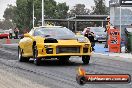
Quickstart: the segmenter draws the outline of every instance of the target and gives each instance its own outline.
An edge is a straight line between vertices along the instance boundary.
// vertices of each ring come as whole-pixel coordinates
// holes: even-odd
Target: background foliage
[[[0,22],[0,28],[5,29],[5,27],[2,26],[3,22],[5,26],[6,25],[6,29],[10,28],[11,27],[17,26],[21,31],[25,29],[29,30],[30,29],[32,28],[32,24],[33,16],[32,18],[33,12],[33,2],[35,6],[35,26],[38,26],[41,20],[41,0],[16,0],[16,6],[8,5],[8,6],[5,11],[3,16],[5,19],[4,21]],[[75,16],[76,15],[89,15],[93,14],[100,15],[105,15],[109,13],[108,11],[108,7],[105,6],[105,0],[94,0],[95,4],[95,6],[91,8],[93,9],[91,10],[87,8],[86,8],[84,4],[76,4],[73,8],[69,10],[69,6],[66,5],[66,3],[58,3],[54,0],[44,0],[44,12],[45,16],[44,17],[48,19],[64,19]],[[82,27],[85,27],[85,25],[91,25],[94,23],[90,22],[82,22],[84,23],[79,22],[78,25],[79,28],[81,24]],[[58,25],[67,25],[67,24],[63,22],[61,23],[58,22]],[[70,25],[73,26],[74,24],[74,23]]]

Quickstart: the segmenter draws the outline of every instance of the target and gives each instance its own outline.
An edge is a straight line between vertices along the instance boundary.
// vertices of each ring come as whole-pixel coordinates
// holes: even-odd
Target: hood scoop
[[[46,38],[44,41],[44,43],[58,43],[57,39],[51,38]]]

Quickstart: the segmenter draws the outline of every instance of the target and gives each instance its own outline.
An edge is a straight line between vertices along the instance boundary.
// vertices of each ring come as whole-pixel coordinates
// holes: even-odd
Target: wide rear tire
[[[85,65],[89,64],[90,58],[90,56],[82,56],[82,60]]]
[[[34,63],[36,66],[40,66],[41,64],[41,58],[36,57],[38,56],[38,51],[36,46],[33,46],[33,53]]]
[[[19,47],[18,48],[18,58],[19,62],[28,62],[29,60],[29,58],[23,57],[22,54],[23,50]]]
[[[36,66],[40,66],[41,64],[41,59],[39,58],[34,58],[34,63]]]

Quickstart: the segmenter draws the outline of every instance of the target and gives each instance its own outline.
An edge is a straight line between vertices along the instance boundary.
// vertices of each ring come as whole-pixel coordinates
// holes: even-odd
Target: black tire
[[[40,66],[41,64],[41,58],[34,58],[34,63],[36,66]]]
[[[41,58],[36,57],[38,56],[38,54],[37,47],[35,46],[33,46],[33,55],[34,63],[36,66],[40,66],[41,62]]]
[[[22,54],[23,50],[19,47],[18,48],[18,60],[21,62],[28,62],[30,58],[23,57]]]
[[[86,83],[86,78],[82,76],[76,76],[76,80],[78,84],[83,85]]]
[[[90,56],[82,56],[82,60],[85,65],[88,64],[89,64],[90,58]]]

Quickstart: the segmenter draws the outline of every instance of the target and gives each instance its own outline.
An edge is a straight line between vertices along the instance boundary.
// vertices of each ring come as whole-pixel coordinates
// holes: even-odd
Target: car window
[[[41,31],[38,30],[34,32],[34,36],[38,36],[41,35]]]
[[[96,32],[104,32],[106,30],[104,28],[100,28],[96,27],[98,28],[91,28],[91,31]]]
[[[63,39],[75,39],[75,34],[73,32],[66,28],[37,28],[35,31],[34,36],[39,36],[52,38]]]

